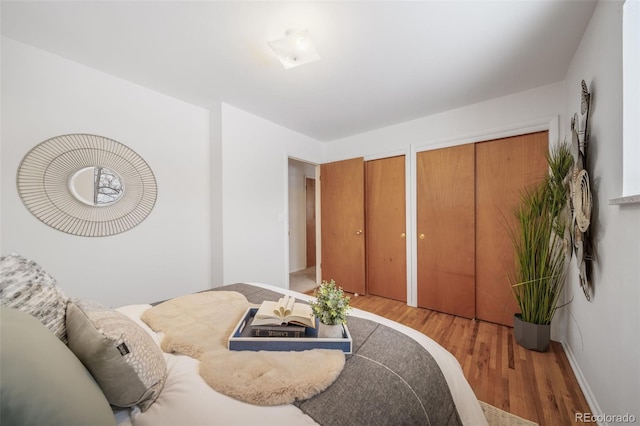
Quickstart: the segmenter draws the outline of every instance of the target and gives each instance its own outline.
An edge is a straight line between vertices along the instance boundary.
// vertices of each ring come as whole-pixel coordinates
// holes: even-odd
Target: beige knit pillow
[[[0,257],[0,305],[25,312],[35,317],[59,338],[62,342],[67,343],[65,324],[65,315],[67,298],[57,284],[55,279],[45,271],[35,262],[17,254],[11,254]]]
[[[75,299],[67,304],[66,322],[68,341],[68,346],[92,374],[110,403],[118,407],[130,407],[137,404],[144,413],[156,399],[162,390],[167,374],[166,364],[162,351],[148,334],[137,324],[123,314],[90,301],[79,299]]]

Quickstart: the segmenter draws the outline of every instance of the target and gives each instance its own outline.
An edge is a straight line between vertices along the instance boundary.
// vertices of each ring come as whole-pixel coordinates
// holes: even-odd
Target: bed
[[[354,354],[346,356],[344,367],[337,380],[323,392],[307,400],[284,405],[262,406],[249,404],[215,391],[203,379],[199,373],[199,361],[189,356],[175,353],[162,353],[166,367],[166,376],[160,388],[142,411],[138,405],[122,408],[114,407],[111,398],[111,424],[136,426],[183,425],[280,425],[345,424],[449,424],[482,425],[487,424],[481,407],[466,379],[456,358],[438,344],[423,334],[397,323],[359,309],[351,309],[348,325],[354,339]],[[251,303],[259,303],[263,300],[273,300],[281,294],[289,294],[300,300],[311,300],[310,296],[260,283],[243,283],[215,288],[209,291],[239,292]],[[9,346],[12,351],[20,350],[14,345],[7,345],[5,341],[11,334],[3,307],[2,371],[18,371],[15,381],[18,386],[28,386],[26,377],[35,367],[31,366],[19,368],[14,365],[26,361],[23,355],[11,358],[4,349]],[[152,308],[152,304],[122,306],[114,310],[136,324],[159,347],[164,336],[163,332],[154,332],[141,318],[146,311]],[[427,373],[416,367],[424,356],[432,358],[439,372]],[[444,414],[445,422],[436,414],[445,404],[442,394],[451,400],[454,413]],[[34,400],[24,402],[22,412],[15,410],[16,415],[34,414]],[[2,393],[10,393],[9,377],[3,373]],[[437,381],[437,376],[441,376],[444,388],[437,390],[428,387]],[[11,411],[6,406],[3,394],[3,425]],[[87,411],[86,416],[97,416],[98,408]],[[82,424],[83,420],[74,423],[67,418],[59,424]],[[79,411],[81,406],[76,400],[70,411]],[[68,399],[85,397],[91,392],[84,390],[79,395]],[[47,413],[47,423],[56,424],[52,415]],[[41,375],[36,382],[36,387],[44,387]],[[52,374],[59,368],[51,368],[49,359],[47,372]],[[71,380],[67,373],[63,382],[67,388]],[[97,380],[106,396],[109,391]],[[42,357],[33,357],[32,363],[40,362]],[[2,295],[4,306],[8,296],[5,291]],[[71,348],[72,332],[69,328],[69,347]],[[60,412],[60,400],[53,403]],[[35,398],[33,389],[28,389],[31,398]],[[50,350],[50,359],[57,352]],[[50,391],[43,398],[52,398]],[[377,347],[383,352],[376,356]],[[78,359],[84,359],[74,351]],[[61,353],[60,358],[69,356]]]

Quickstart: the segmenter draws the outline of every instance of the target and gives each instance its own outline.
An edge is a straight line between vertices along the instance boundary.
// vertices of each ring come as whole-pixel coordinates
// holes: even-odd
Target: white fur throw
[[[344,354],[337,350],[314,350],[301,352],[231,351],[227,350],[227,339],[250,304],[241,293],[227,291],[215,291],[195,294],[176,298],[149,309],[141,317],[153,330],[164,332],[165,337],[161,344],[164,352],[185,354],[200,360],[200,375],[214,390],[242,401],[257,405],[279,405],[309,398],[321,392],[331,385],[340,374],[345,364]]]

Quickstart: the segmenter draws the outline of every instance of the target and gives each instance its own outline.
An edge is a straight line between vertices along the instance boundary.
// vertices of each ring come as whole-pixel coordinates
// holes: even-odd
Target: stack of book
[[[270,301],[264,301],[256,313],[251,323],[252,336],[257,337],[267,337],[292,338],[305,337],[307,327],[314,328],[316,323],[315,318],[310,306],[302,303],[296,303],[295,298],[288,296],[284,296],[276,302]]]

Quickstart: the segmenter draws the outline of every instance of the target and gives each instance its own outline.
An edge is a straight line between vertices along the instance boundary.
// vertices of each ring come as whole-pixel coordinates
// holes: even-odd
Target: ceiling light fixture
[[[285,38],[267,43],[278,58],[284,67],[287,69],[315,61],[321,59],[308,35],[308,30],[301,31],[287,31]]]

